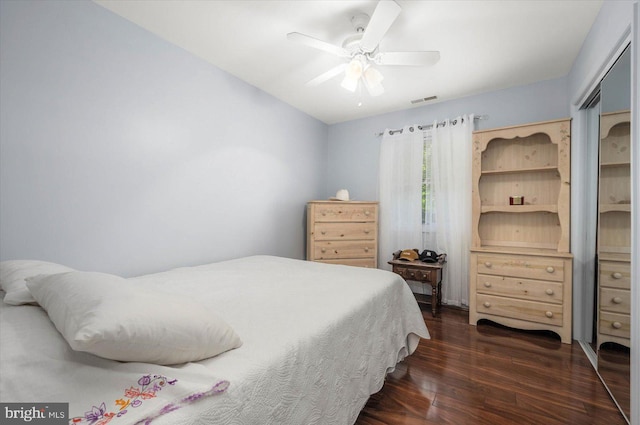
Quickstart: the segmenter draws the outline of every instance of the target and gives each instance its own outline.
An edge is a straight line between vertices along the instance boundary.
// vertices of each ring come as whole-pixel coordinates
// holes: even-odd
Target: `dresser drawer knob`
[[[489,288],[493,285],[489,282],[486,282],[485,280],[484,285],[485,287]]]
[[[365,229],[364,232],[365,234],[369,234],[370,232],[370,230],[369,229]]]
[[[326,216],[326,212],[322,212],[321,214],[322,216]]]
[[[613,322],[612,323],[612,327],[616,329],[618,329],[622,328],[622,324],[620,322],[616,321],[615,321]]]
[[[549,273],[553,273],[555,271],[554,267],[550,266],[549,265],[546,269],[547,272]]]
[[[321,234],[324,235],[326,234],[326,231],[321,231]]]
[[[545,293],[548,295],[550,295],[550,296],[554,294],[554,293],[553,289],[549,288],[550,289],[546,289]]]
[[[485,267],[490,268],[492,267],[492,263],[487,261],[487,262],[484,263]]]
[[[369,216],[370,215],[370,211],[366,211],[364,212],[365,216]]]
[[[621,304],[623,300],[622,299],[621,297],[614,297],[612,300],[613,303],[616,304]]]
[[[545,314],[545,316],[548,318],[552,318],[554,314],[552,313],[554,312],[548,311]]]
[[[364,250],[365,252],[369,252],[369,247],[365,247]]]
[[[326,248],[321,248],[321,252],[324,253],[326,252]]]
[[[612,277],[615,279],[620,279],[622,278],[622,274],[618,272],[614,272],[613,274],[612,272]]]
[[[486,300],[483,304],[484,307],[489,308],[490,308],[491,304],[491,303],[487,301]]]

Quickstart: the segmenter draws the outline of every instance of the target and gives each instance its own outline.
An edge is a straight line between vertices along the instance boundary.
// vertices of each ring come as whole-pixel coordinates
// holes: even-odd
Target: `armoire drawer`
[[[375,239],[377,236],[377,227],[375,222],[357,222],[353,223],[333,222],[321,222],[315,224],[314,232],[313,236],[317,241],[322,240],[364,240]]]
[[[563,299],[563,284],[558,282],[534,280],[491,275],[477,275],[476,289],[478,293],[516,298],[527,300],[561,304]]]
[[[375,257],[376,253],[375,242],[369,241],[318,241],[313,243],[314,259],[315,260],[349,258],[358,258]]]
[[[368,221],[373,222],[377,222],[377,207],[372,204],[342,203],[337,201],[327,204],[319,204],[314,209],[314,216],[313,218],[315,222],[339,222],[348,221],[363,222]]]
[[[602,311],[601,310],[599,320],[599,329],[600,333],[625,338],[630,338],[630,315],[624,314],[613,313]]]
[[[630,290],[630,263],[613,262],[601,261],[600,263],[599,280],[600,286],[604,286],[614,288],[625,289]]]
[[[630,290],[601,287],[600,290],[600,298],[599,302],[601,310],[625,314],[630,314]]]
[[[552,258],[514,255],[487,254],[477,255],[477,270],[478,274],[487,274],[505,276],[529,278],[562,282],[564,279],[564,261]]]
[[[478,313],[488,314],[540,323],[557,326],[563,326],[563,306],[560,304],[554,304],[537,302],[507,298],[482,294],[477,294],[476,299],[476,308]]]

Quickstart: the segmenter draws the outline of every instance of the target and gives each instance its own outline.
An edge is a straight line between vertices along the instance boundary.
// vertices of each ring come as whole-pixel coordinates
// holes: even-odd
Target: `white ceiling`
[[[432,96],[438,96],[437,102],[559,77],[567,75],[602,4],[602,0],[546,0],[440,1],[396,0],[403,10],[380,44],[380,51],[440,50],[441,60],[432,67],[379,67],[384,76],[385,94],[371,98],[366,91],[351,93],[340,87],[341,78],[337,77],[316,87],[307,87],[305,83],[345,60],[319,50],[287,41],[286,33],[300,32],[337,45],[353,32],[350,17],[360,12],[372,14],[377,4],[376,0],[341,1],[333,0],[310,1],[300,0],[279,1],[165,0],[93,0],[98,4],[314,117],[329,124],[415,107],[410,100]]]

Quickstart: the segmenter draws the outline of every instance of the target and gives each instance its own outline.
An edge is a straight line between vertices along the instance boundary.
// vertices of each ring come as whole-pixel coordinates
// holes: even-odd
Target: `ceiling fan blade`
[[[347,67],[347,63],[343,63],[335,67],[313,79],[306,83],[306,85],[311,87],[316,86],[340,74],[344,72],[345,68]]]
[[[309,46],[335,55],[341,57],[350,57],[349,52],[345,49],[339,46],[334,45],[326,42],[307,35],[296,32],[292,32],[287,35],[287,39],[291,41]]]
[[[365,52],[373,52],[376,48],[401,11],[401,7],[393,0],[380,0],[368,24],[361,41],[360,48]]]
[[[418,52],[381,52],[375,55],[374,60],[375,64],[384,65],[419,66],[428,66],[437,63],[440,59],[440,51],[420,51]]]

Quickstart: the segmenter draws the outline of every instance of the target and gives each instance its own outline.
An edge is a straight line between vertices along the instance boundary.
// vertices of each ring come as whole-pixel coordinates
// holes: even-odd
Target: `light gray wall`
[[[477,130],[555,119],[568,118],[569,112],[566,78],[560,78],[527,85],[463,98],[352,121],[336,124],[329,127],[327,192],[324,197],[332,196],[340,188],[348,189],[352,198],[359,200],[377,200],[379,152],[381,139],[377,134],[388,128],[401,128],[408,124],[426,124],[465,114],[488,115],[490,119],[476,122]]]
[[[43,1],[0,1],[0,259],[32,258],[59,262],[76,268],[131,275],[163,270],[170,267],[202,263],[257,253],[304,258],[305,202],[325,195],[327,126],[89,1]]]

